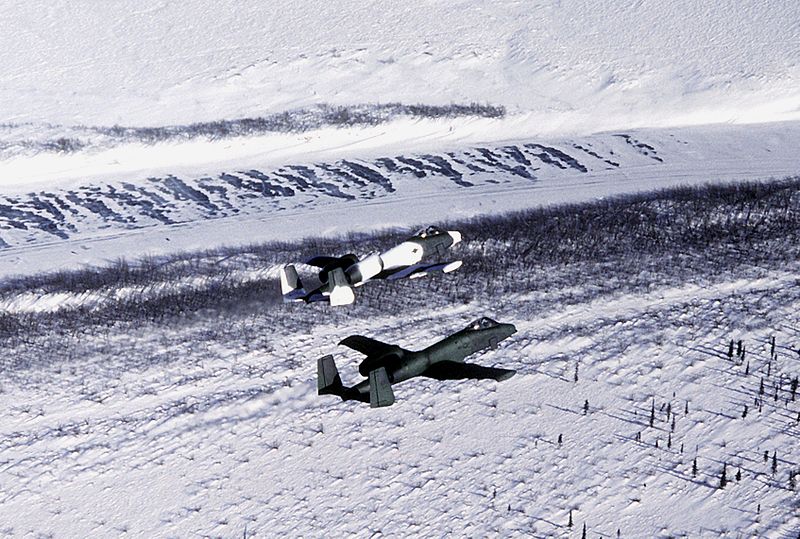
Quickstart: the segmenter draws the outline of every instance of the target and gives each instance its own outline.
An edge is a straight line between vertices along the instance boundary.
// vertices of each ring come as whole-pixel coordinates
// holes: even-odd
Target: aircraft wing
[[[441,361],[432,365],[420,375],[439,380],[480,379],[493,379],[497,381],[503,381],[513,376],[517,372],[513,370],[483,366],[469,363],[463,363],[452,361]]]
[[[351,335],[340,342],[339,344],[346,346],[363,354],[369,356],[378,355],[382,355],[395,349],[394,346],[360,335]]]
[[[396,280],[406,278],[422,277],[428,274],[440,271],[446,273],[453,271],[461,266],[462,261],[455,261],[453,262],[447,262],[431,264],[416,264],[395,270],[385,271],[375,277],[390,280]]]

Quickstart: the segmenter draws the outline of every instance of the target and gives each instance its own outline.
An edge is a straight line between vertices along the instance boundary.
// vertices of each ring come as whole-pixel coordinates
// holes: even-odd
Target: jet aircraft
[[[360,259],[354,254],[348,254],[340,257],[316,256],[305,263],[320,268],[319,275],[320,286],[308,290],[303,286],[295,266],[290,264],[283,267],[280,273],[281,289],[285,302],[302,301],[307,303],[319,301],[328,301],[334,306],[352,304],[355,299],[354,288],[362,285],[371,279],[386,279],[391,280],[422,277],[437,271],[448,273],[461,267],[462,261],[423,263],[423,259],[434,257],[443,257],[448,249],[461,241],[461,234],[456,231],[444,231],[434,226],[429,226],[398,245],[382,253],[374,253]]]
[[[465,328],[420,351],[411,351],[359,335],[351,335],[339,343],[367,355],[359,366],[359,373],[368,378],[349,388],[343,385],[332,355],[326,355],[318,360],[318,395],[338,395],[343,401],[356,400],[369,403],[372,408],[388,406],[394,403],[395,398],[391,385],[421,376],[441,380],[470,379],[493,379],[497,381],[505,380],[516,374],[515,370],[482,366],[464,362],[465,358],[488,347],[493,347],[516,332],[515,325],[500,323],[484,316]]]

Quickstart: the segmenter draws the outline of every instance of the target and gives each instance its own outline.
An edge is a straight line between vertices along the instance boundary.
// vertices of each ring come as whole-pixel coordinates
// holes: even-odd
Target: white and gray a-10
[[[396,246],[382,253],[374,253],[360,259],[355,254],[348,254],[340,257],[318,256],[308,260],[306,264],[320,268],[319,275],[320,286],[309,290],[304,289],[295,266],[290,264],[283,267],[280,276],[282,293],[285,302],[300,301],[308,302],[328,301],[335,306],[351,304],[355,299],[354,288],[374,279],[386,279],[417,278],[439,271],[446,273],[452,272],[461,266],[462,261],[424,263],[423,260],[433,257],[443,257],[448,249],[461,241],[461,234],[456,231],[444,231],[434,226],[430,226]]]
[[[408,351],[396,345],[390,345],[359,335],[349,336],[339,343],[367,355],[359,366],[359,373],[368,378],[350,388],[343,385],[332,355],[326,355],[318,360],[318,395],[337,395],[343,400],[356,400],[369,403],[372,408],[392,405],[395,399],[391,385],[419,376],[442,380],[471,379],[493,379],[497,381],[505,380],[516,374],[514,370],[482,366],[464,362],[466,357],[489,347],[494,347],[517,331],[514,325],[500,323],[485,317],[475,321],[465,328],[420,351]]]

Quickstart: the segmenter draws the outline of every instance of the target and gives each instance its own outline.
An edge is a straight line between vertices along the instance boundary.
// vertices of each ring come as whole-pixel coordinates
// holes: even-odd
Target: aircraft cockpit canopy
[[[432,225],[418,231],[415,235],[424,238],[431,236],[442,234],[443,232],[441,229]]]
[[[497,322],[487,317],[483,317],[476,320],[469,325],[470,329],[474,330],[478,330],[487,329],[499,325]]]

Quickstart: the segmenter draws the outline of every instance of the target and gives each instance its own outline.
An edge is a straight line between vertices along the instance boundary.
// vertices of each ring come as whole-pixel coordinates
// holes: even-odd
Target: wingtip
[[[462,241],[462,234],[458,231],[448,231],[447,234],[451,237],[453,241],[452,246],[456,245]]]
[[[442,272],[446,274],[454,271],[458,269],[463,265],[463,261],[461,260],[457,260],[450,263],[449,263],[443,267]]]
[[[510,370],[509,372],[504,374],[499,377],[498,376],[498,381],[504,381],[509,379],[514,376],[517,372],[516,370]]]
[[[343,346],[348,346],[348,347],[355,341],[364,337],[360,335],[350,335],[339,341],[338,345]]]

